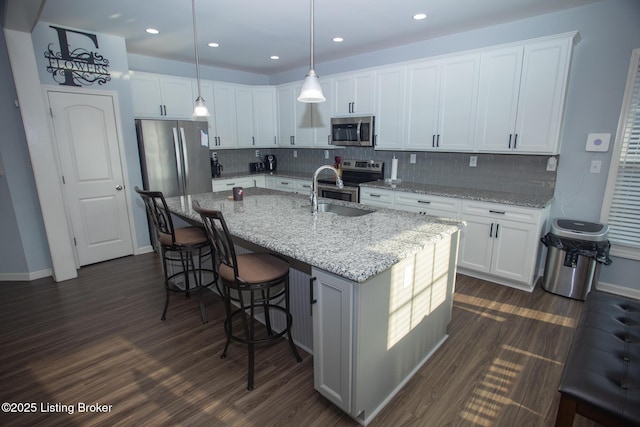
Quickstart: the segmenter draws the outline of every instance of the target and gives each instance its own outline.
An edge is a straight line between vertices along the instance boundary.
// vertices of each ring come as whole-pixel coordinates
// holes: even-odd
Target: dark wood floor
[[[295,363],[285,342],[259,349],[256,360],[256,390],[246,391],[246,350],[236,343],[225,360],[218,358],[223,348],[222,305],[214,293],[206,296],[209,324],[201,324],[197,302],[176,295],[171,301],[166,322],[159,321],[164,300],[159,263],[155,253],[106,262],[82,268],[77,279],[55,284],[48,278],[31,282],[0,282],[0,390],[1,402],[36,403],[36,413],[0,413],[0,425],[131,426],[135,425],[242,426],[354,426],[358,425],[313,390],[312,356],[302,351],[303,363]],[[373,421],[370,426],[552,426],[559,398],[557,388],[565,357],[582,303],[555,296],[538,289],[528,293],[459,275],[449,339]],[[109,413],[77,412],[80,405],[112,405]],[[596,425],[580,417],[574,425],[586,427]]]

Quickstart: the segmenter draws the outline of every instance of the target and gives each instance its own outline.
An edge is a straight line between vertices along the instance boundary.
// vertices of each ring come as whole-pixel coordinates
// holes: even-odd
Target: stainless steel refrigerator
[[[152,120],[136,119],[136,127],[141,163],[144,189],[155,191],[160,191],[167,197],[201,193],[212,191],[211,170],[208,140],[208,126],[206,122],[196,121]]]

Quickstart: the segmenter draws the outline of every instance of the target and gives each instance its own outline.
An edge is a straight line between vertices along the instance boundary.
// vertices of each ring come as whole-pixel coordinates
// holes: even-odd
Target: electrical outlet
[[[297,158],[297,153],[298,155],[297,150],[293,150],[293,157],[296,158]]]
[[[546,171],[552,171],[550,172],[556,171],[557,167],[557,158],[555,157],[550,157],[547,162],[546,169]]]
[[[329,152],[328,150],[324,150],[324,157],[325,159],[329,159]]]
[[[260,157],[260,150],[255,150],[255,157],[258,158]]]
[[[213,160],[217,160],[217,152],[211,152],[211,159]]]
[[[416,162],[416,154],[412,154],[414,153],[410,154],[410,162],[411,164],[415,164]]]
[[[475,156],[470,156],[469,161],[469,166],[472,167],[476,167],[477,165],[477,156],[473,155]]]
[[[601,170],[601,164],[602,162],[598,160],[593,160],[591,163],[590,169],[590,173],[597,174],[599,174]]]

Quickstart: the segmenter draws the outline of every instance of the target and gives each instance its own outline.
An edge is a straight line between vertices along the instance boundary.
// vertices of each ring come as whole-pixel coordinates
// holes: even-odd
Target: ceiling
[[[315,0],[315,63],[330,61],[358,54],[511,21],[592,3],[600,0],[321,0]],[[310,0],[195,0],[197,21],[199,58],[201,64],[268,75],[307,66],[310,59]],[[186,62],[194,62],[194,47],[191,0],[45,0],[39,20],[56,25],[120,36],[125,38],[128,53],[151,56]],[[427,13],[427,20],[413,21],[412,16],[419,12]],[[151,35],[144,31],[150,27],[158,29],[161,34]],[[221,45],[217,48],[209,48],[206,43],[214,41]],[[336,36],[344,37],[344,42],[336,43],[331,40]],[[271,60],[270,55],[279,55],[279,60]]]

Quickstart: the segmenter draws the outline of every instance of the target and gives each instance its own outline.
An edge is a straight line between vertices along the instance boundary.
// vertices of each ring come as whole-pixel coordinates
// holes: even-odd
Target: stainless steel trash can
[[[611,262],[608,257],[609,243],[607,239],[608,231],[608,225],[569,219],[556,219],[552,222],[551,231],[541,240],[548,248],[542,286],[544,290],[552,293],[579,300],[584,300],[591,288],[598,280],[600,265],[606,261]]]

